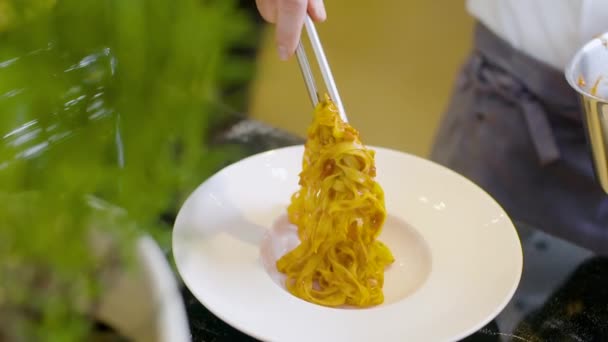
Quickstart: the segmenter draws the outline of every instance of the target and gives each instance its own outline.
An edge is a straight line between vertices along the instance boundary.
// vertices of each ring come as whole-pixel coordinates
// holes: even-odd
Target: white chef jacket
[[[469,13],[500,37],[508,42],[515,48],[534,58],[561,70],[565,67],[576,51],[585,43],[597,35],[608,31],[608,0],[467,0],[467,9]]]

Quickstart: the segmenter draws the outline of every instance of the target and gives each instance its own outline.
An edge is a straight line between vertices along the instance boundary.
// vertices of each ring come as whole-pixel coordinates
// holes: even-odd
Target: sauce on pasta
[[[298,191],[293,194],[288,209],[288,216],[291,223],[297,226],[300,244],[277,261],[277,269],[286,275],[286,287],[293,295],[313,303],[334,307],[346,305],[360,307],[372,306],[383,303],[384,270],[395,260],[388,247],[377,239],[380,233],[386,217],[383,188],[375,181],[375,152],[361,144],[358,131],[341,119],[334,103],[326,95],[316,108],[313,121],[308,129]]]

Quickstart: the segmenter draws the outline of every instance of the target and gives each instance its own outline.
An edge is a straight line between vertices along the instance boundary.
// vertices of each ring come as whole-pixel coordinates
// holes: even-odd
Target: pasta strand
[[[297,226],[300,244],[277,261],[277,269],[287,276],[286,287],[293,295],[313,303],[334,307],[346,305],[364,307],[381,304],[384,300],[383,290],[385,269],[395,261],[389,248],[377,239],[386,218],[383,188],[376,182],[375,152],[365,147],[360,141],[358,131],[340,119],[337,108],[326,94],[324,100],[316,107],[314,119],[308,130],[299,182],[300,188],[292,197],[287,211],[290,222]]]

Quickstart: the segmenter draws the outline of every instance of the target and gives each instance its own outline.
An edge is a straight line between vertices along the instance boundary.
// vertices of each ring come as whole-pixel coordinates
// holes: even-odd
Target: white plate
[[[384,148],[373,147],[376,151],[377,180],[384,189],[386,205],[389,216],[380,238],[394,253],[396,261],[385,273],[385,304],[365,309],[345,309],[329,308],[309,303],[290,294],[281,285],[281,278],[272,265],[274,260],[294,245],[293,228],[288,225],[284,215],[292,193],[297,190],[303,146],[296,146],[269,151],[247,158],[222,170],[202,184],[185,202],[176,219],[173,235],[173,248],[177,267],[185,283],[197,299],[214,314],[237,329],[264,341],[448,341],[464,338],[484,326],[502,310],[511,298],[519,282],[522,268],[522,250],[516,230],[507,215],[491,197],[467,179],[443,167],[421,158]]]

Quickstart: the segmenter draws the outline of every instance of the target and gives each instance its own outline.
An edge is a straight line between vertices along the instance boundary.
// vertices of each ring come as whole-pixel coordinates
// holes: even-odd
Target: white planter
[[[148,236],[144,236],[136,241],[136,257],[134,268],[129,270],[123,269],[112,275],[110,286],[104,290],[97,312],[99,318],[111,326],[124,336],[133,341],[158,342],[183,342],[190,341],[190,334],[185,307],[172,271],[164,255],[154,240]]]

